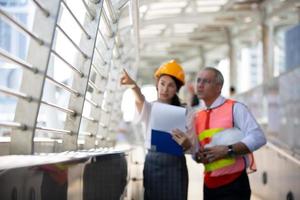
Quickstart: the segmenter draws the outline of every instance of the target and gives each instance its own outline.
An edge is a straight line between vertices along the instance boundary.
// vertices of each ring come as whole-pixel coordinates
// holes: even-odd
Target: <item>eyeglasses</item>
[[[214,80],[211,80],[203,78],[197,78],[197,84],[201,84],[202,83],[206,85],[206,84],[210,84],[214,82]]]

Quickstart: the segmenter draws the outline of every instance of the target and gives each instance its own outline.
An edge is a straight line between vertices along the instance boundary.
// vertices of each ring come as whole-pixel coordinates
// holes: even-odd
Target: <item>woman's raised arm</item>
[[[142,111],[143,106],[145,99],[144,95],[142,94],[140,89],[138,85],[136,83],[129,75],[125,69],[123,69],[124,74],[121,76],[120,81],[121,85],[125,85],[130,86],[134,93],[135,97],[136,106],[139,113]]]

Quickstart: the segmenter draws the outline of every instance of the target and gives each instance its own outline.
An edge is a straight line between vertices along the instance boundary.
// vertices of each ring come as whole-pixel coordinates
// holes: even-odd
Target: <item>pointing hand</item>
[[[121,76],[120,81],[121,85],[136,85],[135,81],[131,78],[125,69],[123,69],[124,74]]]

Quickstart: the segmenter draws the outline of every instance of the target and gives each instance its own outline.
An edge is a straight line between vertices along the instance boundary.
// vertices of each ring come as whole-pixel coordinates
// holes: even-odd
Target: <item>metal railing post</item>
[[[67,115],[65,126],[64,130],[71,130],[74,134],[70,135],[66,134],[63,135],[63,150],[77,150],[78,140],[77,142],[81,122],[82,120],[82,115],[88,86],[94,51],[95,51],[96,39],[97,34],[100,20],[100,14],[101,16],[103,2],[96,4],[92,3],[88,4],[89,9],[93,10],[95,14],[94,18],[90,18],[87,14],[83,26],[83,28],[90,34],[90,38],[82,36],[79,44],[79,48],[87,54],[88,58],[82,56],[78,56],[76,61],[76,65],[79,69],[84,75],[84,77],[74,76],[72,88],[73,88],[80,92],[84,96],[71,96],[69,102],[69,109],[76,111],[77,115]],[[96,133],[91,132],[91,136]],[[90,123],[98,123],[93,121]]]
[[[35,68],[37,68],[40,73],[33,73],[27,70],[23,70],[23,77],[20,91],[38,100],[29,102],[23,99],[18,99],[14,121],[23,124],[28,128],[25,130],[18,129],[12,130],[10,148],[10,154],[31,154],[34,152],[33,145],[33,141],[37,119],[42,97],[43,91],[50,55],[50,47],[53,41],[55,28],[58,17],[58,13],[60,6],[60,0],[40,0],[39,3],[43,6],[43,10],[37,8],[32,32],[36,35],[43,41],[42,43],[36,40],[36,38],[31,38],[28,52],[27,61],[29,63]],[[45,8],[50,15],[45,15]]]

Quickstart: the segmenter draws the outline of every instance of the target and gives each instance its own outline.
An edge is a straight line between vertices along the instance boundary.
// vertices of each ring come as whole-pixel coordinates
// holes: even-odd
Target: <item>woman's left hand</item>
[[[178,129],[173,129],[172,132],[172,137],[178,144],[182,146],[183,150],[185,150],[189,149],[192,145],[189,139],[184,132],[183,132]]]

